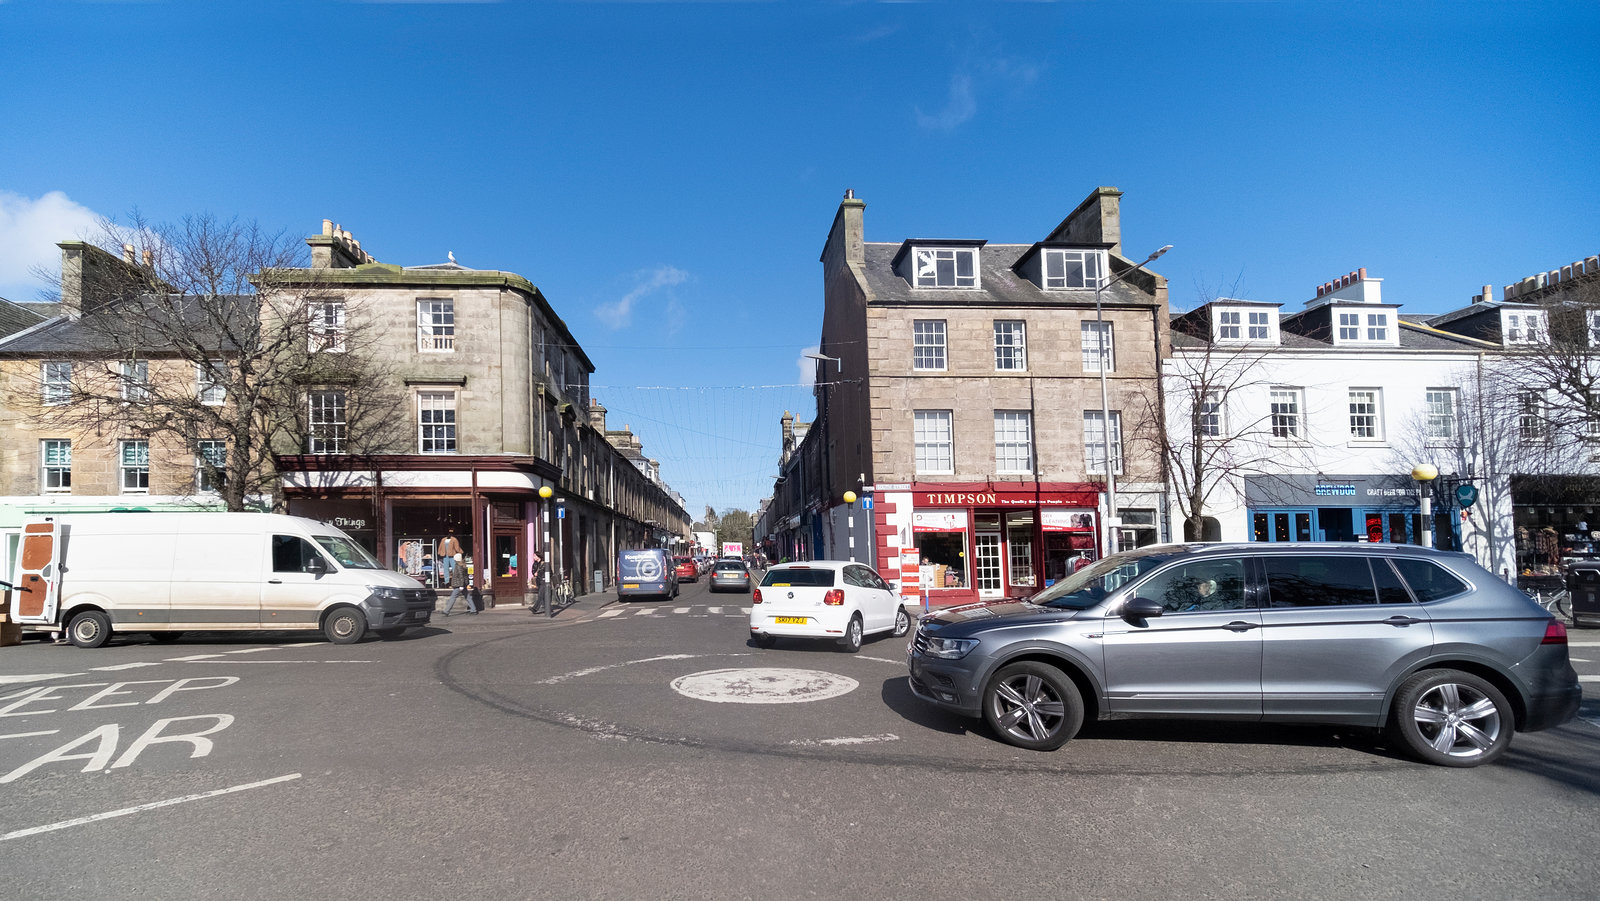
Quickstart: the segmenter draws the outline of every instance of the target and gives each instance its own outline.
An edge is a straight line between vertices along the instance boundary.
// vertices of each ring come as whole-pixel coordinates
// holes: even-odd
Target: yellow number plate
[[[625,583],[623,587],[630,590],[639,588],[639,585],[635,583]]]
[[[808,618],[804,617],[780,616],[774,618],[774,622],[778,624],[798,624],[802,625],[808,623]]]

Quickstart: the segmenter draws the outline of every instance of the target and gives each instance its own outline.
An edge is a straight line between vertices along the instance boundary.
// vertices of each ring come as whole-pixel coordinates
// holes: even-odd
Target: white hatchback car
[[[771,647],[779,637],[834,639],[851,654],[859,649],[866,634],[887,633],[897,637],[907,634],[912,621],[890,586],[870,566],[844,561],[819,560],[773,565],[752,594],[750,628],[753,640],[761,647]]]

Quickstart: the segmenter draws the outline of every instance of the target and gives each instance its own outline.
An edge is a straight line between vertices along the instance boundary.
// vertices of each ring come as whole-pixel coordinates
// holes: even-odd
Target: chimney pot
[[[146,269],[153,269],[153,250],[145,249],[142,254],[143,264]]]
[[[122,254],[124,262],[133,265],[136,261],[136,255],[134,245],[130,243],[122,243]]]
[[[855,198],[853,189],[847,189],[844,196],[846,200]]]
[[[333,224],[330,219],[324,218],[322,221],[322,225],[321,234],[325,236],[331,236],[333,233]]]
[[[1358,274],[1359,280],[1365,280],[1367,276],[1367,271],[1364,266],[1357,270]]]

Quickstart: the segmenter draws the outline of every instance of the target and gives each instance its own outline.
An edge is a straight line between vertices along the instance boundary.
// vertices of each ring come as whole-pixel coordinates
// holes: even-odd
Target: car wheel
[[[984,715],[991,727],[1008,743],[1030,750],[1048,751],[1057,749],[1073,738],[1083,723],[1084,712],[1082,698],[1075,684],[1060,669],[1041,663],[1026,661],[1003,666],[991,679],[983,695]]]
[[[352,607],[340,607],[332,611],[324,621],[323,632],[328,641],[335,644],[352,644],[362,640],[367,630],[367,622],[363,613]]]
[[[863,625],[859,614],[852,616],[847,626],[844,637],[839,640],[841,648],[848,653],[855,653],[860,650],[863,639]]]
[[[1393,702],[1390,730],[1412,755],[1425,762],[1449,767],[1471,767],[1489,763],[1503,754],[1509,747],[1514,729],[1514,714],[1503,694],[1486,680],[1465,672],[1443,669],[1416,673],[1402,685]]]
[[[105,644],[111,635],[111,625],[109,617],[101,611],[86,611],[73,617],[68,627],[68,638],[72,645],[81,648],[96,648]]]
[[[902,637],[907,634],[910,628],[910,617],[903,606],[898,606],[896,612],[893,629],[891,633],[893,637]]]

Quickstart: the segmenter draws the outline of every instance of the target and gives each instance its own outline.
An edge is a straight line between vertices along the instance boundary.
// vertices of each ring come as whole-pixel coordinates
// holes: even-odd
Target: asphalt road
[[[551,622],[512,609],[450,619],[400,640],[334,647],[308,635],[195,636],[164,646],[134,636],[94,651],[30,642],[0,651],[0,894],[7,898],[784,898],[1539,898],[1594,898],[1599,884],[1600,705],[1586,701],[1583,719],[1551,732],[1521,735],[1502,763],[1465,772],[1417,765],[1365,731],[1182,723],[1094,724],[1058,753],[1027,753],[996,741],[984,726],[926,708],[904,687],[904,639],[869,640],[858,655],[795,642],[764,651],[747,643],[747,595],[708,594],[702,581],[674,601],[622,604]],[[1600,681],[1600,630],[1573,631],[1575,666]]]

